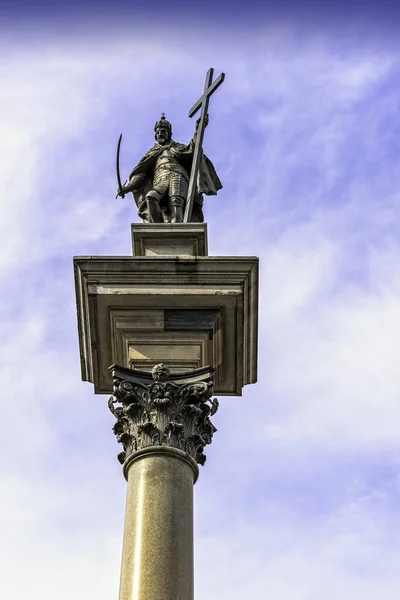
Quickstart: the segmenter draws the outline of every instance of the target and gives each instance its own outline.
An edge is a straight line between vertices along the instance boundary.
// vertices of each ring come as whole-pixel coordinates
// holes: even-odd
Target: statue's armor
[[[173,153],[170,144],[162,152],[158,157],[156,162],[155,169],[155,177],[157,172],[161,169],[169,169],[167,170],[178,172],[182,174],[187,178],[188,176],[187,172],[181,164],[177,160]]]
[[[153,180],[153,189],[148,193],[159,200],[168,192],[169,198],[181,199],[183,203],[187,196],[189,176],[186,170],[177,160],[173,154],[169,145],[157,158]]]

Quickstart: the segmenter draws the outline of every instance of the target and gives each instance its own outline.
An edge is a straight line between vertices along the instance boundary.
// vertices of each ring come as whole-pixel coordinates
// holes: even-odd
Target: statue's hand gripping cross
[[[223,82],[225,78],[225,74],[221,73],[213,83],[212,81],[214,69],[210,68],[206,74],[205,85],[203,94],[199,99],[192,107],[189,112],[189,117],[193,117],[199,109],[201,109],[195,144],[187,196],[184,218],[184,222],[190,222],[192,213],[196,189],[197,176],[202,156],[202,148],[205,126],[208,121],[208,112],[209,98]]]

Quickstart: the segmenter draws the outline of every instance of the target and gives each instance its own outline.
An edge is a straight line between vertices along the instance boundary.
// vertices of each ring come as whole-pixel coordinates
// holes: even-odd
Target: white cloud
[[[279,413],[279,424],[266,431],[268,437],[281,436],[290,443],[297,444],[305,437],[333,447],[339,452],[349,447],[376,445],[386,447],[396,443],[398,438],[400,379],[397,362],[400,351],[400,309],[398,263],[400,256],[399,248],[381,251],[374,249],[366,259],[367,275],[359,283],[341,278],[341,264],[352,257],[344,253],[335,260],[332,252],[327,262],[323,262],[325,244],[314,246],[314,256],[307,262],[307,253],[298,245],[281,249],[281,261],[273,261],[276,248],[266,258],[265,280],[272,283],[264,293],[267,300],[262,327],[262,348],[267,350],[267,356],[262,363],[266,373],[264,380],[273,404]],[[289,260],[295,248],[298,256]],[[377,275],[376,264],[383,265]],[[319,270],[315,271],[312,266],[319,263]],[[309,238],[303,242],[308,246]]]

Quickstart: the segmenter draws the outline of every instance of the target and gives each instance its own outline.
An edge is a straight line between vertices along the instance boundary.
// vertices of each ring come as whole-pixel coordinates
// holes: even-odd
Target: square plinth
[[[254,257],[162,256],[129,257],[78,257],[74,258],[82,379],[94,383],[95,393],[112,393],[112,382],[109,366],[116,363],[122,366],[148,371],[157,363],[164,362],[175,372],[182,372],[211,365],[215,370],[215,393],[221,395],[241,395],[244,384],[256,383],[257,373],[258,269],[258,258]]]
[[[193,256],[207,256],[208,252],[207,243],[207,223],[184,223],[170,224],[158,223],[154,224],[140,223],[131,225],[133,256],[139,257],[176,256],[188,257]]]

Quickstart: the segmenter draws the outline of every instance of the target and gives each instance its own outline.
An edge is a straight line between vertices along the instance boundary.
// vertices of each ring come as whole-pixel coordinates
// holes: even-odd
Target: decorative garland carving
[[[169,368],[162,363],[152,369],[152,381],[148,375],[138,371],[112,367],[113,375],[113,394],[110,398],[108,404],[110,410],[117,420],[113,428],[118,442],[122,443],[124,450],[117,457],[122,464],[133,452],[149,446],[165,445],[180,449],[192,456],[199,464],[204,465],[206,458],[203,452],[205,446],[210,444],[216,429],[211,422],[210,417],[215,414],[218,408],[218,399],[211,399],[213,388],[212,369],[203,369],[170,378],[171,374]]]

